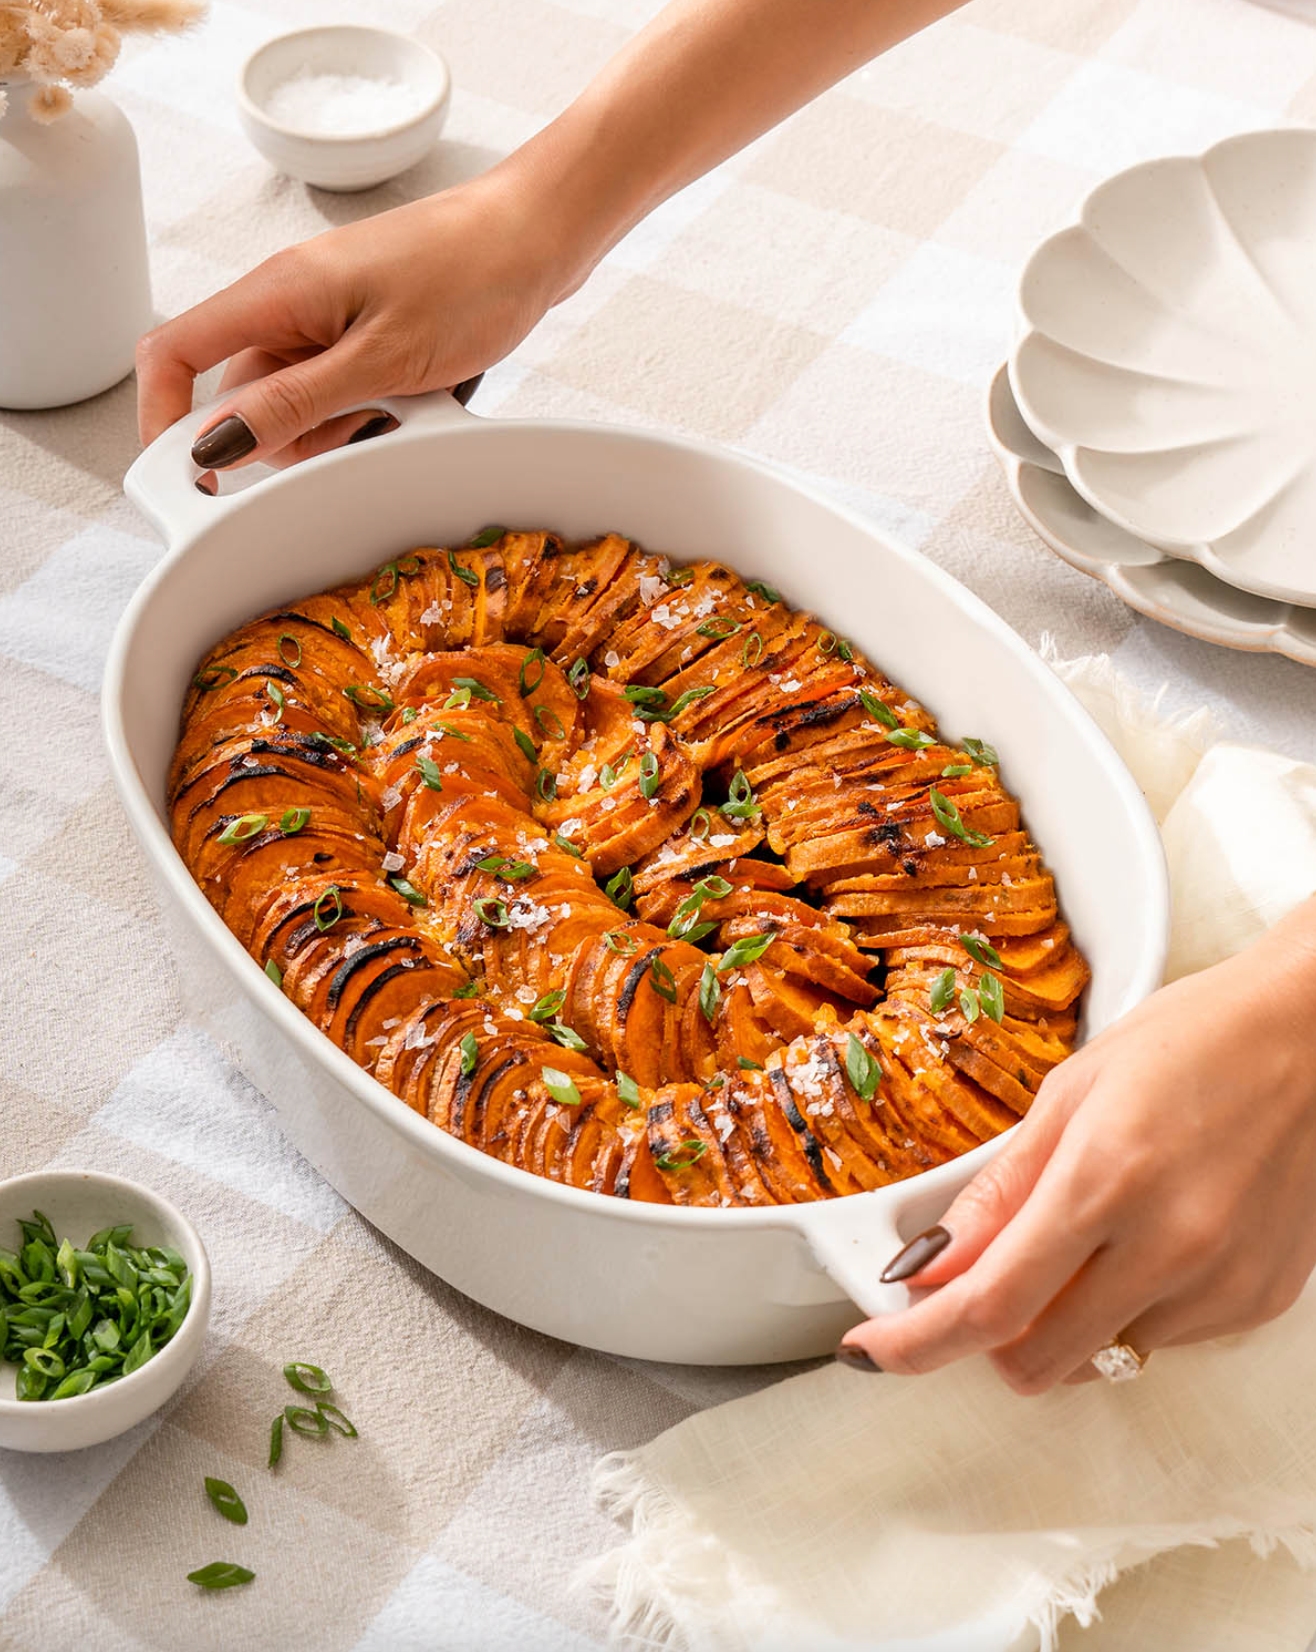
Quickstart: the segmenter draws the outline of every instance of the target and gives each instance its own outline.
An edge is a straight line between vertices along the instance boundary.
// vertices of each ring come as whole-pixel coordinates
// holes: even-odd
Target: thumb
[[[913,1238],[888,1264],[881,1276],[882,1283],[908,1282],[919,1290],[942,1285],[965,1272],[1024,1205],[1052,1153],[1077,1100],[1073,1083],[1061,1083],[1059,1069],[1043,1086],[1031,1109],[996,1156],[965,1185],[936,1225]]]
[[[320,353],[245,384],[226,399],[224,406],[212,414],[192,445],[191,454],[194,463],[206,470],[226,469],[261,460],[267,460],[346,407],[380,392],[380,385],[370,382],[363,354],[341,342]]]

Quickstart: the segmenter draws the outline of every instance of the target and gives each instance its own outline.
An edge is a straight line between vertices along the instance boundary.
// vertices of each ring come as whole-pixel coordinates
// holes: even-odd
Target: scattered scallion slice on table
[[[248,1514],[241,1498],[232,1485],[221,1479],[205,1476],[204,1481],[205,1491],[212,1505],[224,1518],[235,1524],[244,1525],[248,1523]]]
[[[187,1580],[206,1590],[219,1590],[250,1583],[256,1575],[253,1571],[231,1562],[214,1562],[187,1574]]]

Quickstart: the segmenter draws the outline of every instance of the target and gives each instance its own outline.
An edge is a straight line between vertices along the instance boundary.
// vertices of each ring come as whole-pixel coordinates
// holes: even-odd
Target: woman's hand
[[[503,168],[444,193],[319,236],[279,253],[226,289],[146,336],[138,348],[139,422],[144,443],[190,410],[195,375],[228,359],[223,389],[241,385],[215,414],[193,450],[198,464],[215,468],[258,460],[283,465],[340,443],[371,417],[365,413],[326,423],[340,408],[383,394],[408,394],[452,386],[484,369],[513,349],[564,291],[566,262],[553,257],[553,241],[527,204],[527,193],[514,169]]]
[[[1140,1353],[1247,1329],[1273,1318],[1294,1303],[1316,1260],[1316,905],[1310,902],[1245,953],[1163,989],[1052,1072],[1010,1143],[959,1195],[932,1236],[910,1262],[944,1245],[908,1282],[937,1289],[903,1312],[870,1321],[848,1334],[844,1348],[860,1348],[883,1371],[920,1374],[972,1353],[987,1352],[1008,1383],[1021,1394],[1039,1394],[1058,1382],[1091,1374],[1090,1355],[1116,1337]]]
[[[190,410],[194,377],[227,359],[222,389],[233,391],[202,432],[192,455],[205,468],[225,468],[258,460],[283,465],[343,442],[370,419],[367,413],[333,421],[337,409],[384,395],[414,393],[457,385],[507,355],[552,305],[576,289],[610,247],[655,206],[874,55],[961,4],[964,0],[829,0],[825,28],[814,0],[671,0],[558,118],[489,173],[442,194],[330,232],[279,254],[228,288],[145,337],[138,351],[140,433],[146,443]]]

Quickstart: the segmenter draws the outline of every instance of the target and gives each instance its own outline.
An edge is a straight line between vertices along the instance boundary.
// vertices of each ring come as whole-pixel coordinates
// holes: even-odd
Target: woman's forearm
[[[965,2],[961,0],[674,0],[612,60],[565,112],[505,162],[551,213],[552,250],[561,268],[564,295],[578,285],[610,247],[663,200],[733,154],[862,64]]]

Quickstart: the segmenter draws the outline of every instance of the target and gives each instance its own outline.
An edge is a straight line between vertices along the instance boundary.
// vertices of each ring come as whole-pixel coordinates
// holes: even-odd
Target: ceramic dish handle
[[[930,1186],[920,1186],[926,1179],[922,1176],[872,1194],[858,1194],[796,1208],[796,1222],[817,1264],[869,1317],[901,1311],[913,1299],[904,1284],[880,1284],[881,1273],[907,1241],[936,1223],[981,1163],[981,1148],[972,1154],[973,1165],[965,1164],[962,1174],[943,1179],[947,1165]]]
[[[156,527],[167,543],[175,544],[214,522],[240,494],[210,496],[195,486],[202,471],[191,459],[191,446],[209,415],[229,399],[230,393],[192,411],[160,435],[136,460],[124,477],[125,493]],[[426,427],[464,421],[470,417],[463,405],[479,379],[460,385],[455,392],[441,391],[406,397],[376,397],[339,409],[337,415],[375,409],[396,419],[400,427]],[[311,465],[340,463],[354,451],[347,447],[340,447],[302,462]]]

